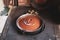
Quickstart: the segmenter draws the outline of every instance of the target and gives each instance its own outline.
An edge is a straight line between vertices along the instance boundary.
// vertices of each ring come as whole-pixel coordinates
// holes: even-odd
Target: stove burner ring
[[[41,26],[39,27],[37,31],[31,32],[27,32],[23,30],[20,30],[18,27],[17,29],[19,30],[17,30],[19,34],[26,35],[35,35],[40,33],[44,31],[45,27],[45,25],[41,19]]]
[[[17,20],[17,22],[16,20],[17,26],[18,28],[20,33],[28,35],[31,34],[32,35],[40,33],[44,30],[45,26],[43,22],[40,17],[41,16],[39,16],[36,14],[27,14],[20,16]],[[35,13],[33,11],[29,13]],[[31,28],[32,28],[32,29],[31,30]]]

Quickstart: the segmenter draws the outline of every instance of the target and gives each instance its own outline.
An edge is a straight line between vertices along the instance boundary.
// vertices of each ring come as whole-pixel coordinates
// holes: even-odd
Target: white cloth
[[[0,16],[0,32],[1,34],[4,27],[7,17],[8,16]]]
[[[3,0],[0,0],[0,13],[4,8]]]

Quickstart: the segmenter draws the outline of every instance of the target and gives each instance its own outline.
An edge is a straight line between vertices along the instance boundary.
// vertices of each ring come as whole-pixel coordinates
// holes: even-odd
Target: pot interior
[[[27,32],[33,32],[37,30],[39,27],[40,29],[41,23],[40,17],[36,16],[38,15],[30,14],[25,14],[21,16],[17,19],[17,25],[20,30],[23,30]]]

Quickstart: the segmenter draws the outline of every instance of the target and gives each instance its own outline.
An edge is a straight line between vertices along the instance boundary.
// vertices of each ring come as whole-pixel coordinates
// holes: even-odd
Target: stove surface
[[[56,40],[55,35],[54,37],[55,33],[54,24],[50,23],[51,22],[46,21],[42,18],[45,25],[45,27],[44,31],[41,32],[41,33],[34,35],[21,35],[16,29],[16,19],[23,14],[27,12],[27,10],[31,9],[28,7],[19,7],[21,8],[17,7],[19,8],[14,8],[11,12],[7,20],[2,34],[1,39],[2,40]],[[17,11],[18,11],[18,12],[17,13]]]

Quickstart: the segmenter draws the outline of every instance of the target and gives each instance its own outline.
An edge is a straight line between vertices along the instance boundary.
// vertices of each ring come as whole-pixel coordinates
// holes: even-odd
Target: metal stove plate
[[[17,7],[19,8],[14,8],[11,12],[11,14],[9,16],[5,25],[5,27],[2,34],[1,39],[2,40],[56,40],[56,38],[54,36],[54,25],[44,20],[43,20],[45,24],[45,28],[44,31],[36,35],[22,35],[17,32],[16,27],[16,22],[15,22],[17,18],[25,12],[27,12],[28,9],[29,11],[29,7]],[[18,11],[18,12],[17,13],[17,11]]]

